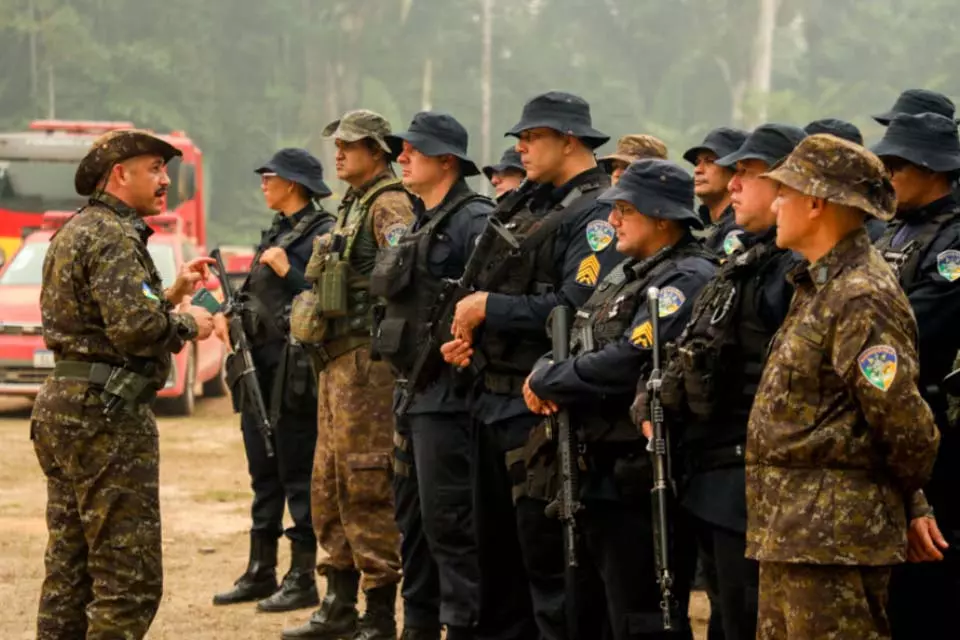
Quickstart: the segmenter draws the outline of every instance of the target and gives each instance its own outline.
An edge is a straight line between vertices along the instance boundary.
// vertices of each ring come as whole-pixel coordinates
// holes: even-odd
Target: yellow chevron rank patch
[[[648,348],[652,346],[653,340],[652,326],[649,320],[634,328],[630,336],[630,341],[634,344],[643,348]]]
[[[594,286],[598,283],[600,268],[600,264],[595,254],[591,254],[580,262],[577,273],[576,282],[583,285]]]

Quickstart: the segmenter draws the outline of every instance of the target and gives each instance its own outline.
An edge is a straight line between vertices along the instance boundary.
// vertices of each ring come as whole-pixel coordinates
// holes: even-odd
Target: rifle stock
[[[220,249],[216,248],[209,254],[216,262],[217,275],[224,293],[224,303],[221,310],[228,320],[231,343],[236,358],[240,358],[241,366],[238,379],[243,388],[243,398],[251,403],[257,419],[257,427],[264,441],[266,454],[269,458],[274,456],[273,439],[273,432],[259,383],[248,340],[242,326],[241,306],[237,300],[225,268]]]
[[[661,347],[659,332],[659,288],[651,287],[647,290],[648,308],[652,331],[652,353],[653,367],[647,382],[647,386],[653,435],[647,448],[651,455],[653,471],[653,486],[651,493],[655,565],[661,596],[662,623],[665,630],[676,630],[680,621],[677,603],[673,594],[674,574],[670,559],[670,504],[674,493],[672,484],[669,437],[665,426],[660,394],[662,382]]]

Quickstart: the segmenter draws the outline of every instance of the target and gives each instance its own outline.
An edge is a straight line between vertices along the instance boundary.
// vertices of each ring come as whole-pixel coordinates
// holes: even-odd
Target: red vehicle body
[[[135,126],[129,122],[39,120],[31,123],[28,132],[0,133],[0,264],[11,257],[25,236],[42,226],[42,215],[49,211],[74,211],[85,204],[87,199],[75,193],[73,180],[76,167],[96,137],[108,131]],[[206,250],[206,211],[202,151],[182,131],[159,135],[182,151],[183,157],[172,159],[167,168],[171,183],[164,209],[172,212],[183,220],[183,234],[193,240],[202,253]]]
[[[72,214],[68,212],[50,212],[42,217],[42,228],[29,234],[18,251],[0,271],[0,395],[35,396],[54,364],[52,353],[46,349],[42,338],[39,302],[43,260],[52,235]],[[227,392],[223,367],[227,348],[215,336],[189,344],[174,356],[174,365],[165,387],[158,394],[158,410],[183,416],[192,413],[198,389],[204,396],[222,396]],[[199,255],[197,246],[184,232],[182,219],[173,213],[145,218],[155,231],[147,246],[166,286],[172,283],[181,265]],[[205,284],[218,299],[223,298],[215,279]]]

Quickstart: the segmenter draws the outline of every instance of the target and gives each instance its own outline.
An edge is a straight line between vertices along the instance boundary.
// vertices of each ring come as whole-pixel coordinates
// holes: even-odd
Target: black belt
[[[523,386],[526,380],[525,376],[514,375],[510,374],[488,373],[483,373],[483,385],[489,392],[502,395],[522,396]]]
[[[53,374],[55,378],[80,380],[87,382],[92,386],[103,388],[116,370],[124,371],[129,375],[145,377],[137,373],[105,363],[61,360],[55,363]],[[156,390],[151,386],[144,389],[133,401],[138,404],[148,404],[153,402],[156,397]]]
[[[724,468],[741,467],[745,465],[745,444],[738,444],[723,447],[693,451],[687,451],[683,457],[685,466],[684,470],[687,475]]]

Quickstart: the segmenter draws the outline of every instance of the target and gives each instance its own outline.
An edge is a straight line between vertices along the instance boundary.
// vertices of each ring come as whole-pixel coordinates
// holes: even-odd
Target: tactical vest
[[[595,203],[599,190],[608,184],[606,176],[597,176],[571,190],[563,200],[542,216],[530,210],[530,198],[526,199],[524,206],[495,213],[505,227],[519,243],[519,250],[513,250],[503,244],[503,251],[492,256],[478,279],[478,290],[509,295],[542,295],[559,289],[563,283],[563,274],[556,268],[554,251],[556,234],[561,224]],[[544,332],[493,331],[485,327],[479,344],[484,360],[484,382],[488,390],[495,393],[516,395],[521,392],[523,381],[541,355],[549,351],[551,344]]]
[[[382,194],[392,191],[406,192],[399,178],[391,176],[383,178],[370,187],[359,199],[344,203],[340,208],[337,222],[322,273],[317,280],[317,294],[320,301],[320,312],[329,323],[323,344],[337,343],[345,345],[344,349],[334,349],[340,351],[369,344],[373,325],[372,314],[374,300],[369,290],[370,282],[369,277],[375,265],[380,248],[377,244],[373,229],[373,222],[369,215],[372,204]]]
[[[619,342],[632,323],[641,306],[647,304],[646,289],[676,266],[678,261],[694,256],[717,265],[717,257],[693,238],[663,249],[644,261],[626,260],[612,270],[598,286],[591,298],[577,311],[571,332],[571,356],[602,350],[608,344]],[[633,398],[632,393],[621,402],[608,398],[601,399],[587,412],[578,412],[581,442],[623,442],[640,440],[640,433],[631,420],[626,410]]]
[[[288,331],[289,314],[293,295],[278,275],[267,265],[260,265],[259,260],[264,251],[272,247],[277,247],[285,250],[298,240],[308,235],[321,225],[334,219],[329,213],[321,209],[316,211],[309,211],[289,230],[279,236],[274,244],[267,246],[261,246],[255,254],[250,272],[240,289],[240,298],[244,306],[243,321],[244,329],[253,347],[285,339]]]
[[[764,268],[779,251],[769,239],[727,260],[697,297],[690,322],[676,341],[668,346],[662,393],[663,406],[674,416],[693,416],[694,420],[685,420],[683,442],[711,448],[744,442],[749,414],[762,374],[768,344],[774,332],[766,327],[758,314],[757,304],[761,291]]]
[[[433,318],[443,281],[430,272],[428,259],[431,246],[449,218],[469,203],[477,200],[492,203],[488,198],[471,191],[464,191],[444,204],[425,225],[416,231],[404,233],[396,246],[382,249],[370,279],[370,294],[387,300],[374,331],[374,341],[377,354],[391,364],[395,371],[404,376],[408,374],[423,342],[423,329]],[[433,381],[442,367],[442,359],[438,351],[421,376],[421,382]],[[442,333],[438,337],[441,343],[450,340],[449,327],[436,327]]]
[[[932,243],[944,228],[953,222],[960,214],[960,205],[955,204],[945,211],[938,214],[925,221],[909,241],[897,250],[892,248],[893,240],[906,223],[903,219],[898,219],[888,224],[883,234],[875,245],[887,263],[893,269],[899,280],[903,289],[907,290],[917,279],[920,264]]]

